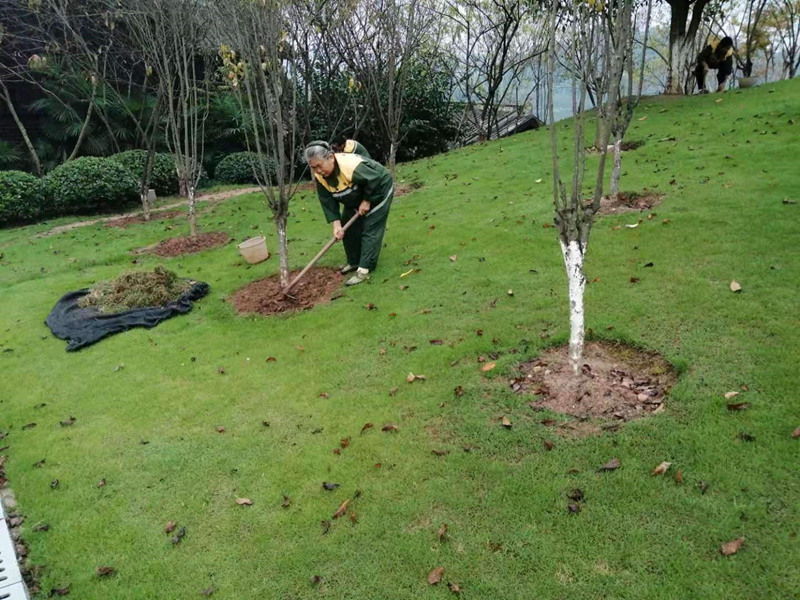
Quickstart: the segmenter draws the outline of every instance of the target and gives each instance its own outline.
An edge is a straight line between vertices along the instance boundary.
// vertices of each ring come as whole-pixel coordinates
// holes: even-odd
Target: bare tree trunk
[[[86,116],[77,140],[73,149],[70,155],[65,162],[68,162],[74,159],[77,155],[85,137],[86,133],[87,133],[94,107],[94,101],[97,85],[96,78],[94,78],[92,96],[89,101],[89,107],[88,105]]]
[[[396,162],[397,144],[393,139],[390,144],[390,151],[388,164],[393,179],[396,175]]]
[[[622,136],[620,132],[616,132],[613,147],[613,166],[610,181],[610,196],[612,200],[617,200],[619,196],[619,187],[621,172],[621,152]]]
[[[0,85],[2,88],[4,100],[10,113],[18,128],[23,139],[38,177],[43,177],[43,171],[41,163],[29,136],[27,130],[18,115],[16,111],[7,88],[1,80]]]
[[[279,267],[280,273],[280,281],[283,289],[289,284],[289,272],[288,248],[287,229],[288,211],[282,207],[282,210],[277,211],[275,215],[275,223],[278,236]]]
[[[568,279],[568,292],[570,311],[570,324],[569,355],[574,374],[578,374],[584,346],[584,296],[586,280],[583,270],[585,248],[579,241],[573,240],[566,244],[563,240],[559,239]]]
[[[195,188],[193,184],[189,183],[187,186],[187,193],[189,213],[188,218],[190,226],[190,234],[193,238],[197,236],[196,207]]]

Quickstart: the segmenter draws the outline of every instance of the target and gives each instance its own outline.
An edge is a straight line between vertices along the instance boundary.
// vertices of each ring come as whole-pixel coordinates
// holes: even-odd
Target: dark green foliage
[[[159,197],[178,194],[178,181],[174,161],[171,155],[164,153],[155,153],[149,187],[154,189]],[[138,184],[141,180],[147,158],[147,150],[128,150],[109,157],[124,166],[134,177]]]
[[[137,201],[138,197],[138,185],[132,174],[119,162],[106,158],[82,157],[61,165],[45,177],[45,191],[47,211],[53,214],[75,214],[103,209],[118,209]]]
[[[42,180],[32,175],[19,171],[0,171],[0,225],[19,222],[33,219],[41,213],[43,206],[43,191]]]
[[[252,152],[238,152],[227,156],[217,164],[215,171],[215,179],[220,182],[229,183],[258,183],[254,175],[254,171],[253,167],[257,164],[258,158],[257,154]],[[269,166],[268,170],[270,174],[274,173],[275,169]]]

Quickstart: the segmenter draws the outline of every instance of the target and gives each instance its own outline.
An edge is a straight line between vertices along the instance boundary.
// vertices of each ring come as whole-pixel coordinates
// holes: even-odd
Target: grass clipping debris
[[[193,282],[189,280],[180,278],[173,272],[158,266],[152,271],[135,270],[123,273],[113,280],[100,282],[91,288],[89,293],[78,301],[79,307],[94,307],[103,313],[113,313],[140,308],[162,306],[177,300],[186,291],[192,286]]]

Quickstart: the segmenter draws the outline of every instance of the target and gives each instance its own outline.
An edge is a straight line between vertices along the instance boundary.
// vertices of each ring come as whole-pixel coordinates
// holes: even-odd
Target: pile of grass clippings
[[[180,278],[173,272],[158,266],[152,271],[135,270],[123,273],[113,280],[100,282],[94,285],[88,294],[79,300],[79,307],[96,307],[100,312],[111,313],[140,308],[162,306],[177,300],[182,294],[190,288],[193,282],[189,280]]]

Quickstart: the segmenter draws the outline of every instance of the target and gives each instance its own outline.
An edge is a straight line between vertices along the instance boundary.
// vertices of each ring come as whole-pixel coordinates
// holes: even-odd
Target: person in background
[[[726,36],[720,40],[714,39],[701,51],[697,58],[697,65],[695,71],[697,86],[701,94],[707,94],[709,91],[706,86],[706,77],[709,70],[713,69],[717,70],[718,92],[725,91],[727,79],[733,72],[734,44],[732,38]]]
[[[331,147],[335,153],[357,154],[365,158],[371,158],[370,154],[364,146],[357,141],[352,139],[347,139],[346,135],[337,135],[331,143]]]
[[[343,241],[348,264],[341,269],[342,275],[356,271],[346,284],[350,286],[365,282],[377,265],[393,195],[393,180],[389,171],[378,162],[354,153],[335,153],[326,141],[313,141],[305,148],[305,158],[313,174],[319,199],[327,221],[333,225],[333,236]],[[342,224],[350,220],[358,212],[361,216],[344,232]]]

